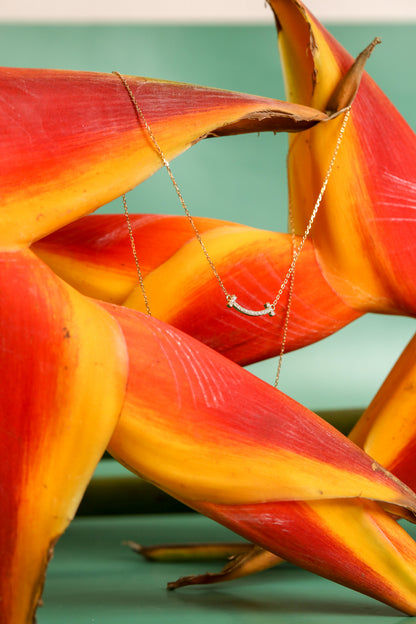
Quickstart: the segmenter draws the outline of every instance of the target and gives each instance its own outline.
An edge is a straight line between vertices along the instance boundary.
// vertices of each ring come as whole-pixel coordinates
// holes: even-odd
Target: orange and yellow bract
[[[253,377],[236,364],[164,321],[173,321],[208,344],[216,326],[207,324],[199,336],[186,310],[206,295],[197,287],[160,313],[159,321],[121,304],[134,303],[132,271],[120,271],[122,286],[117,288],[117,270],[105,297],[102,267],[81,249],[72,223],[146,178],[162,164],[140,126],[128,96],[116,76],[35,70],[3,69],[0,75],[0,88],[6,92],[0,147],[2,169],[0,346],[3,375],[0,382],[1,446],[7,461],[1,466],[2,504],[0,589],[4,619],[12,624],[26,624],[32,621],[41,592],[46,566],[54,544],[71,519],[96,464],[106,446],[123,464],[188,504],[280,556],[412,614],[416,613],[415,543],[393,518],[415,519],[416,495],[364,452],[303,407]],[[336,179],[337,194],[328,194],[296,272],[303,275],[307,295],[316,309],[313,319],[331,310],[333,320],[329,331],[320,330],[311,338],[314,320],[297,343],[292,335],[292,348],[316,340],[368,310],[414,313],[411,234],[400,230],[399,219],[387,217],[392,180],[412,189],[414,135],[365,75],[353,108]],[[340,120],[326,121],[325,105],[352,61],[297,0],[273,0],[284,58],[288,61],[288,95],[301,101],[293,104],[173,83],[128,77],[134,91],[139,89],[147,117],[169,160],[204,136],[257,130],[307,130],[290,141],[289,183],[299,232],[304,230],[303,197],[297,185],[299,166],[308,174],[307,199],[317,196],[327,164],[324,157],[338,134]],[[235,265],[244,272],[243,244],[254,274],[272,288],[258,251],[267,248],[280,273],[292,252],[286,236],[233,225],[201,221],[201,231],[212,237],[226,273]],[[173,275],[180,277],[190,260],[182,224],[176,221],[176,234],[167,257],[148,257],[146,286]],[[381,105],[391,111],[394,138],[403,133],[401,153],[392,160],[372,144],[378,128],[365,122]],[[239,361],[252,361],[270,353],[267,338],[256,352],[255,339],[238,350],[235,343],[212,345]],[[65,249],[71,231],[80,254],[75,283]],[[165,237],[166,221],[135,224]],[[308,41],[307,72],[301,63],[292,63]],[[407,215],[412,195],[410,191],[398,202]],[[341,214],[342,232],[336,218],[335,199]],[[370,254],[370,237],[380,254]],[[83,262],[91,272],[83,281]],[[319,307],[317,292],[326,292]],[[240,339],[249,330],[239,325]],[[310,83],[312,68],[319,80]],[[93,216],[86,227],[94,230]],[[113,230],[110,218],[104,227]]]

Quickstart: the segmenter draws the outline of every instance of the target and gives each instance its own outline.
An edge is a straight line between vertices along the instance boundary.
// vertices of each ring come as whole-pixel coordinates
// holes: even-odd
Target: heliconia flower
[[[354,104],[341,154],[347,144],[340,169],[334,171],[335,183],[332,191],[332,179],[318,222],[313,231],[313,245],[326,280],[342,298],[350,314],[371,310],[414,314],[414,248],[412,232],[415,180],[414,157],[415,147],[414,136],[411,130],[369,77],[365,76]],[[277,13],[281,44],[286,64],[288,93],[295,101],[323,108],[341,106],[333,93],[341,75],[350,67],[351,59],[317,22],[300,2],[272,2]],[[353,434],[353,439],[414,489],[413,450],[413,428],[409,422],[412,411],[412,384],[414,350],[410,345],[393,373],[369,408]],[[339,127],[333,122],[308,132],[309,137],[300,135],[293,138],[290,158],[291,194],[301,233],[304,229],[310,206],[309,189],[314,187],[315,197],[325,174],[329,154],[338,134]],[[199,331],[187,305],[179,312],[180,303],[168,297],[163,300],[164,310],[160,311],[160,289],[154,289],[151,295],[159,314],[221,350],[224,343],[223,334],[217,345]],[[136,217],[135,226],[138,240],[146,242],[153,217]],[[225,354],[239,361],[251,361],[247,343],[232,352],[226,342]],[[302,176],[311,169],[320,171],[320,178],[307,180],[308,185],[298,180],[300,170]],[[196,319],[204,318],[199,307],[200,297],[189,297]],[[165,236],[158,233],[156,240],[171,242],[176,226],[168,225]],[[146,274],[156,266],[148,262],[147,247],[142,248]],[[312,283],[303,285],[296,296],[305,298]],[[389,133],[384,132],[383,116],[389,117]],[[259,336],[259,325],[251,323],[250,332]],[[292,314],[292,327],[299,331],[296,313]],[[128,301],[139,308],[141,304],[140,296]],[[188,240],[178,237],[179,245],[169,253],[175,252]],[[303,266],[299,260],[296,277],[302,276]],[[96,253],[105,253],[104,246],[97,244]],[[97,221],[94,225],[105,240],[104,233]],[[140,236],[140,228],[146,224],[146,236]],[[154,274],[166,275],[166,265]],[[311,334],[311,328],[306,319],[305,334]],[[250,259],[242,270],[246,279]],[[315,518],[314,504],[307,507]],[[262,321],[261,330],[270,320],[266,317]],[[308,141],[314,150],[304,149]],[[205,232],[205,226],[198,222],[200,230]],[[287,252],[286,267],[291,259]],[[46,249],[51,241],[43,241]],[[151,288],[152,282],[150,278],[146,283]],[[212,304],[208,312],[212,319]],[[97,254],[96,264],[102,263]],[[263,353],[270,353],[265,345]],[[349,235],[343,239],[343,230]],[[395,441],[391,440],[393,428]],[[373,248],[373,236],[377,241]],[[214,221],[213,226],[222,227]]]
[[[416,403],[416,335],[410,341],[370,404],[351,432],[349,437],[397,477],[409,485],[412,489],[416,491],[416,423],[415,419]]]
[[[1,164],[0,263],[1,298],[0,309],[0,358],[2,374],[0,380],[0,446],[4,457],[0,470],[0,505],[2,512],[0,527],[0,619],[10,624],[27,624],[32,621],[41,594],[46,568],[55,542],[71,520],[91,476],[114,430],[124,400],[129,364],[125,339],[114,317],[54,274],[28,247],[39,238],[85,214],[137,184],[161,165],[140,128],[126,89],[117,75],[5,68],[0,71],[0,160]],[[139,92],[150,121],[163,137],[169,159],[210,133],[250,131],[289,125],[295,130],[327,117],[319,112],[266,99],[199,87],[130,77],[131,90]],[[139,315],[136,322],[148,324],[150,320]]]
[[[118,321],[126,339],[130,356],[129,376],[124,406],[108,449],[121,463],[183,502],[222,523],[268,550],[313,571],[377,598],[408,613],[416,613],[415,543],[390,514],[410,518],[415,495],[345,437],[306,409],[203,344],[161,322],[138,323],[138,312],[122,307],[102,304]],[[153,397],[157,386],[158,400]],[[154,356],[149,364],[148,353]]]
[[[105,445],[125,465],[191,506],[216,519],[268,550],[410,613],[416,613],[415,543],[390,515],[415,519],[416,495],[361,450],[308,411],[204,345],[168,325],[128,308],[94,301],[68,285],[27,248],[36,241],[130,189],[162,165],[141,127],[125,89],[117,76],[50,71],[1,70],[2,108],[0,140],[3,204],[0,220],[2,301],[0,309],[1,357],[6,374],[0,379],[1,445],[7,460],[1,470],[1,508],[7,518],[0,530],[0,593],[4,618],[13,624],[26,624],[36,611],[48,558],[55,542],[70,520]],[[273,101],[187,86],[128,77],[133,88],[169,160],[204,136],[260,129],[300,129],[327,118],[325,114],[291,105],[285,108]]]
[[[2,414],[10,414],[1,438],[8,461],[3,466],[2,510],[7,511],[0,534],[2,554],[1,583],[2,607],[12,623],[29,622],[40,594],[47,561],[55,541],[72,517],[89,476],[115,426],[108,448],[124,464],[202,512],[212,516],[252,539],[253,509],[271,514],[280,500],[329,501],[351,499],[351,516],[368,517],[359,509],[368,505],[361,498],[373,499],[402,516],[412,518],[416,510],[416,496],[338,432],[304,408],[197,341],[160,322],[127,308],[95,303],[65,284],[28,250],[2,253],[2,356],[6,373],[2,396]],[[349,576],[326,561],[332,557],[345,569],[345,561],[335,557],[332,547],[323,555],[318,535],[327,540],[327,525],[318,519],[313,525],[310,510],[304,517],[301,503],[283,503],[283,519],[297,532],[303,532],[306,517],[321,559],[320,567],[294,555],[293,560],[409,612],[414,612],[404,581],[378,567],[377,553],[406,571],[413,559],[412,541],[403,530],[376,543],[369,527],[357,529],[353,523],[342,539],[353,543],[360,535],[360,549],[376,549],[370,562],[356,564]],[[389,515],[376,507],[378,523],[388,523]],[[275,543],[266,530],[262,545]],[[353,580],[366,571],[359,586]],[[326,522],[333,518],[324,505]],[[345,544],[335,552],[345,555]]]

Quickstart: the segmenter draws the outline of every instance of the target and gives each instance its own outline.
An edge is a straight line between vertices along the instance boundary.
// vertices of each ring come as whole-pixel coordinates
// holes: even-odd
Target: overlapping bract
[[[94,301],[78,291],[103,299],[100,274],[91,280],[99,289],[91,293],[80,270],[73,289],[26,248],[56,229],[75,220],[141,181],[161,165],[138,121],[118,77],[28,70],[3,70],[0,87],[8,92],[4,104],[8,118],[0,144],[5,199],[1,217],[2,272],[3,294],[0,317],[1,357],[8,372],[1,380],[2,443],[10,458],[2,469],[2,496],[9,513],[0,533],[3,558],[0,581],[3,606],[11,623],[28,622],[35,610],[50,549],[71,518],[97,460],[106,444],[122,463],[185,502],[279,555],[411,613],[416,613],[415,544],[389,513],[412,519],[416,508],[415,494],[368,456],[315,416],[195,340],[164,323],[118,305]],[[339,236],[328,195],[325,210],[329,213],[314,228],[312,244],[305,249],[305,265],[327,282],[328,299],[335,307],[333,330],[367,309],[412,312],[411,260],[406,274],[405,255],[396,249],[391,258],[383,246],[383,226],[374,240],[382,247],[382,259],[370,258],[370,268],[361,271],[364,261],[354,253],[366,250],[370,234],[358,239],[353,226],[366,230],[356,203],[343,205],[343,220],[354,251],[341,254],[330,271]],[[169,159],[205,135],[273,128],[273,121],[281,122],[280,108],[255,98],[130,78],[134,89],[140,89],[141,102],[150,102],[148,117]],[[305,143],[292,141],[289,166],[291,190],[300,231],[306,217],[298,212],[302,198],[295,188],[298,163],[309,173],[310,189],[319,189],[320,175],[312,175],[311,162],[322,162],[319,151],[336,137],[337,121],[310,132],[314,153],[305,156]],[[385,174],[389,163],[374,167],[379,186],[371,186],[372,171],[361,158],[366,186],[357,183],[361,168],[346,189],[353,195],[381,207],[388,198],[387,179],[413,180],[405,163]],[[286,238],[222,223],[201,223],[201,229],[219,236],[215,244],[227,246],[227,237],[250,244],[256,252],[271,239],[270,249],[278,242],[290,256]],[[294,55],[313,22],[299,1],[272,2],[274,10],[288,14],[289,25],[301,19],[292,34]],[[345,156],[356,159],[358,146],[366,147],[357,118],[378,101],[368,82],[367,97],[353,117]],[[328,58],[328,91],[318,97],[314,85],[311,92],[321,110],[347,67],[337,60],[344,55],[337,46]],[[131,271],[113,271],[110,301],[125,302],[132,285]],[[57,236],[32,247],[53,266],[54,244],[60,275],[67,277]],[[232,354],[235,343],[223,349],[238,361],[250,361],[267,352],[265,345],[254,356],[251,345]],[[176,221],[177,234],[166,262],[182,253],[183,227]],[[330,53],[332,42],[315,22],[318,46]],[[41,508],[35,534],[27,518],[35,504]],[[81,265],[95,271],[89,252],[82,256],[83,241],[78,247]],[[149,258],[149,285],[163,258]],[[309,124],[327,116],[303,109]],[[289,106],[296,127],[282,129],[298,129],[300,109]],[[301,76],[303,98],[308,95],[312,86]],[[402,290],[396,282],[398,270],[405,272]],[[337,191],[344,189],[341,169],[337,179]],[[374,162],[380,163],[380,152],[370,150]],[[195,287],[192,304],[204,295]],[[410,138],[404,145],[411,154],[413,143]],[[255,271],[264,272],[266,263],[256,265]],[[193,331],[185,314],[184,328]],[[358,275],[358,293],[351,285]],[[373,200],[380,188],[383,200]],[[186,115],[178,102],[189,105]],[[241,251],[239,271],[245,270]],[[396,242],[402,231],[394,229]],[[279,254],[270,258],[279,264]]]
[[[332,115],[355,99],[345,135],[308,244],[296,268],[297,284],[286,346],[288,351],[321,339],[368,311],[415,315],[414,273],[415,265],[413,208],[416,190],[416,137],[402,117],[363,69],[374,43],[359,56],[352,71],[353,59],[309,13],[301,2],[282,0],[270,3],[275,12],[286,79],[288,97],[296,103],[315,107]],[[153,247],[167,247],[168,253],[157,259],[146,242],[142,247],[141,260],[147,274],[145,287],[152,295],[156,316],[184,330],[243,364],[267,358],[280,352],[281,328],[287,297],[285,292],[277,306],[277,319],[264,318],[255,322],[227,310],[222,292],[199,247],[187,222],[180,226],[156,217],[141,217],[135,224],[136,238],[154,240]],[[236,293],[247,307],[258,307],[258,302],[273,300],[291,262],[292,254],[290,236],[241,228],[227,229],[230,224],[214,222],[210,225],[197,220],[202,232],[209,230],[203,238],[229,292]],[[288,165],[291,202],[298,235],[302,236],[323,182],[342,122],[341,116],[301,133],[291,135]],[[86,221],[40,242],[39,252],[58,272],[62,270],[70,281],[77,278],[68,262],[68,255],[73,253],[77,228],[85,227],[98,238],[90,255],[84,249],[81,261],[94,267],[85,291],[111,301],[114,293],[105,286],[100,264],[104,267],[109,257],[96,255],[104,250],[101,241],[125,239],[124,227],[120,225],[115,233],[109,231],[115,224],[98,215],[90,226]],[[140,288],[126,296],[137,272],[130,260],[130,278],[123,284],[124,304],[144,310]],[[120,274],[115,266],[108,276],[113,285]],[[192,266],[193,280],[181,269]],[[79,247],[83,246],[84,236],[79,232]],[[384,121],[388,117],[390,129],[386,133]]]
[[[283,321],[288,292],[284,292],[276,307],[277,318],[267,316],[254,320],[227,309],[225,298],[197,241],[186,217],[153,215],[131,215],[130,219],[138,250],[145,288],[153,315],[192,335],[233,360],[243,365],[276,355],[280,347]],[[125,220],[121,215],[90,215],[35,243],[33,250],[63,278],[88,295],[143,311],[145,307],[142,291],[137,283],[137,272],[130,247]],[[258,308],[260,301],[273,301],[291,263],[292,241],[289,235],[212,219],[196,218],[195,223],[229,291],[237,294],[247,307]],[[324,338],[359,317],[360,313],[344,303],[323,277],[313,246],[308,240],[296,265],[296,287],[292,303],[287,350],[298,348]]]

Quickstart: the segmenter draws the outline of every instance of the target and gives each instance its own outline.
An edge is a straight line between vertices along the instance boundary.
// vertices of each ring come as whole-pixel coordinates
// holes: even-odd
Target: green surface
[[[46,67],[109,72],[116,69],[122,72],[214,86],[280,98],[285,98],[274,29],[270,26],[108,26],[0,25],[0,56],[2,65],[10,66]],[[173,171],[192,214],[222,218],[280,231],[286,230],[287,200],[285,159],[287,145],[285,136],[262,135],[224,138],[202,142],[173,162]],[[390,368],[414,332],[415,326],[413,319],[367,316],[322,342],[287,356],[282,371],[280,389],[312,409],[360,408],[368,404]],[[384,43],[377,47],[368,64],[369,71],[414,128],[416,123],[415,41],[416,25],[375,25],[331,26],[331,31],[354,56],[378,34]],[[179,214],[181,209],[166,172],[160,171],[129,194],[128,200],[131,211]],[[253,366],[249,370],[273,383],[277,364],[272,361]],[[104,209],[113,212],[121,212],[121,201],[115,201]]]
[[[49,569],[44,597],[45,605],[38,612],[38,624],[206,624],[361,624],[410,622],[408,618],[391,608],[362,595],[287,564],[248,578],[216,586],[182,588],[174,592],[167,592],[165,588],[167,582],[183,575],[221,569],[221,563],[206,562],[152,563],[144,561],[122,544],[122,540],[131,539],[146,545],[163,542],[231,540],[232,534],[213,522],[195,514],[165,516],[143,516],[93,519],[89,518],[77,519],[59,543]]]
[[[110,457],[99,462],[99,463],[77,511],[77,515],[112,515],[162,513],[189,512],[189,508],[160,490],[155,486],[139,478]]]

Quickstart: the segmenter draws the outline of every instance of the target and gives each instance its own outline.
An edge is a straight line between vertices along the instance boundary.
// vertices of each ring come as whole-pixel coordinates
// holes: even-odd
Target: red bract
[[[277,554],[410,613],[416,613],[415,545],[390,514],[414,520],[416,495],[351,442],[306,409],[255,378],[228,359],[178,329],[120,304],[137,305],[131,270],[122,267],[119,235],[111,236],[106,261],[111,267],[111,289],[103,288],[103,268],[84,247],[89,237],[71,243],[77,254],[76,280],[69,286],[74,271],[63,248],[82,227],[95,229],[94,220],[72,223],[142,181],[163,164],[118,76],[55,71],[2,69],[1,73],[0,160],[2,167],[1,257],[0,358],[5,373],[0,380],[1,446],[7,460],[1,468],[1,502],[5,518],[0,531],[0,590],[4,619],[13,624],[28,623],[34,616],[52,546],[70,521],[100,455],[106,446],[124,465],[196,509],[212,517]],[[404,253],[413,238],[399,228],[401,218],[409,219],[410,204],[400,195],[399,213],[383,212],[393,181],[412,187],[412,166],[406,160],[414,151],[414,137],[405,136],[403,154],[380,163],[377,124],[364,121],[384,99],[366,77],[353,109],[339,163],[312,234],[297,265],[296,279],[306,292],[295,300],[288,345],[290,349],[328,334],[366,310],[414,312],[414,285],[411,277],[414,252]],[[330,121],[323,111],[351,61],[296,0],[273,1],[284,53],[301,86],[297,90],[288,79],[290,94],[303,102],[293,104],[181,84],[127,77],[168,160],[204,137],[258,130],[310,130],[292,140],[289,163],[290,186],[298,231],[304,231],[307,209],[321,187],[327,164],[323,156],[338,136],[340,119]],[[210,325],[196,318],[195,311],[216,312],[209,304],[212,280],[200,249],[190,242],[180,221],[137,220],[134,225],[142,235],[169,238],[165,225],[175,229],[165,254],[154,254],[149,244],[145,284],[159,315],[242,362],[272,354],[270,326],[265,325],[249,339],[253,325],[235,321],[236,333],[228,341],[235,319]],[[212,245],[217,265],[236,287],[246,283],[247,271],[261,292],[273,292],[292,256],[288,237],[228,224],[200,220],[199,225]],[[104,230],[113,231],[114,220],[100,220],[96,249],[106,248]],[[388,107],[396,127],[393,136],[408,132],[403,121]],[[185,276],[196,269],[193,283],[176,298]],[[306,177],[306,193],[298,190],[299,167]],[[387,248],[388,225],[393,225],[393,251]],[[304,50],[306,69],[292,61]],[[305,317],[310,321],[300,338],[296,335]],[[158,300],[155,294],[162,283],[167,289]]]

